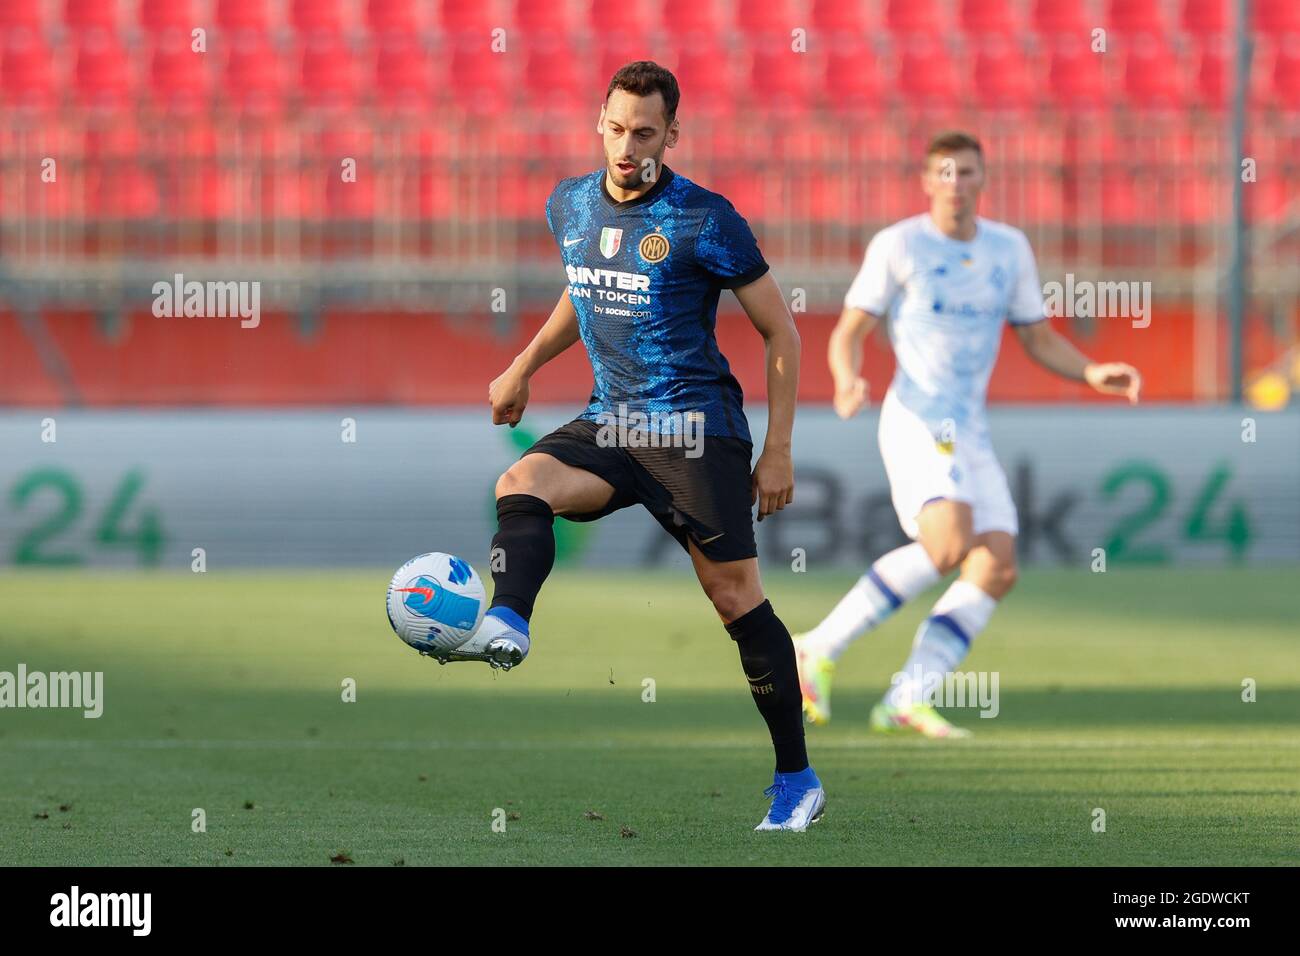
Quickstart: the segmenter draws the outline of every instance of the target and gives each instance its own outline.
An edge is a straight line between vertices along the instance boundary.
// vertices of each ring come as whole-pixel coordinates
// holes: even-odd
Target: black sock
[[[536,596],[553,566],[555,557],[554,514],[548,503],[532,495],[512,494],[497,499],[498,532],[492,539],[491,565],[494,590],[491,607],[507,607],[526,621],[531,617]]]
[[[776,770],[781,773],[795,773],[809,767],[804,737],[802,705],[794,647],[788,631],[766,599],[762,604],[725,626],[738,647],[742,665],[748,679],[755,703],[768,725],[776,755]]]

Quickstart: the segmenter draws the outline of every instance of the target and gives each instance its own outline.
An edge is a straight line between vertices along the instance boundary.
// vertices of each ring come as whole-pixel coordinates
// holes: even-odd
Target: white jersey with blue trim
[[[978,218],[975,238],[966,242],[943,235],[928,212],[901,221],[877,233],[868,246],[862,267],[845,297],[845,305],[889,319],[889,332],[898,365],[890,388],[904,406],[925,420],[937,434],[947,419],[969,438],[987,437],[985,395],[1001,342],[1004,320],[1018,326],[1043,320],[1045,316],[1043,295],[1032,250],[1025,235],[1013,226]]]

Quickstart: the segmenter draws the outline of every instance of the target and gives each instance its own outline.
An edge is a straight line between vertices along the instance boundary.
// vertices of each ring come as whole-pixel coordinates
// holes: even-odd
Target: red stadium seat
[[[795,27],[804,27],[806,22],[795,10],[790,0],[738,0],[736,12],[736,22],[740,30],[749,35],[773,35],[782,37],[788,46],[792,38],[790,33]]]
[[[157,216],[159,209],[159,191],[153,176],[141,166],[138,159],[131,157],[105,167],[93,166],[86,170],[86,213],[92,218],[119,219],[149,219]]]
[[[599,93],[603,94],[611,78],[620,68],[629,63],[644,59],[654,60],[655,56],[648,42],[623,35],[603,38],[604,42],[595,60],[595,73],[590,79],[599,89]]]
[[[305,103],[312,107],[345,109],[354,105],[359,95],[358,69],[351,49],[341,38],[328,34],[315,34],[303,42],[300,53],[300,90]]]
[[[1020,214],[1026,224],[1050,224],[1059,223],[1065,220],[1068,211],[1064,183],[1060,175],[1049,173],[1031,173],[1025,177],[1020,187],[1021,201]]]
[[[457,48],[452,55],[449,74],[454,80],[449,86],[456,103],[462,110],[477,115],[492,114],[503,110],[506,100],[506,90],[510,79],[508,71],[513,61],[508,57],[491,53],[486,44]]]
[[[113,35],[99,32],[87,33],[77,51],[75,71],[75,92],[82,105],[94,109],[114,111],[125,108],[132,91],[131,60]]]
[[[1168,31],[1161,8],[1161,0],[1108,0],[1105,26],[1109,29],[1128,35],[1141,34],[1153,36],[1164,36]]]
[[[418,213],[420,219],[444,220],[451,218],[457,205],[458,198],[455,180],[441,171],[424,170],[420,172],[416,181],[414,201],[411,205]]]
[[[943,25],[947,22],[946,14],[940,9],[936,0],[887,0],[885,16],[885,25],[892,33],[909,36],[921,36],[944,35]]]
[[[691,113],[702,115],[729,115],[735,106],[735,76],[727,50],[713,42],[701,40],[683,45],[679,51],[675,65],[671,67],[678,80]]]
[[[1097,107],[1104,104],[1107,94],[1104,66],[1105,55],[1092,53],[1086,42],[1063,45],[1051,53],[1048,77],[1048,87],[1053,97],[1060,105],[1075,109]]]
[[[1184,0],[1182,7],[1181,24],[1183,30],[1200,37],[1224,34],[1231,28],[1232,20],[1229,10],[1230,0]]]
[[[830,107],[837,111],[866,111],[882,109],[888,103],[888,93],[880,73],[874,52],[866,42],[857,38],[843,37],[833,42],[826,56],[823,88]]]
[[[811,21],[815,29],[839,39],[855,39],[864,37],[872,25],[868,18],[863,4],[855,0],[812,0]]]
[[[984,41],[976,54],[972,74],[972,89],[978,102],[987,108],[1020,109],[1028,107],[1035,102],[1038,90],[1030,71],[1029,62],[1020,48],[999,38],[989,38]]]
[[[215,191],[215,195],[192,214],[209,215],[212,205],[219,205],[217,214],[225,217],[300,220],[320,220],[324,205],[324,186],[319,175],[310,175],[294,164],[281,161],[266,161],[258,165],[253,176],[206,183],[208,188]]]
[[[1273,108],[1277,106],[1275,74],[1279,57],[1283,55],[1281,49],[1285,38],[1261,35],[1254,38],[1254,47],[1250,65],[1250,73],[1247,96],[1248,102],[1258,107]],[[1226,46],[1229,55],[1228,66],[1228,88],[1232,91],[1235,80],[1235,47],[1230,37]]]
[[[211,92],[211,84],[207,69],[207,54],[193,52],[190,47],[188,34],[168,33],[156,43],[151,60],[150,73],[150,93],[155,104],[166,113],[194,116],[206,112]]]
[[[158,188],[153,176],[141,163],[141,157],[145,154],[139,129],[130,117],[120,116],[100,126],[94,126],[85,132],[83,150],[87,213],[93,217],[116,218],[141,218],[155,215],[158,210]]]
[[[1125,55],[1124,68],[1124,91],[1132,105],[1141,108],[1169,108],[1183,105],[1188,97],[1180,62],[1171,50],[1153,37],[1143,35]]]
[[[159,204],[168,216],[180,220],[252,219],[256,214],[256,206],[236,194],[234,177],[208,156],[179,163],[164,164],[159,179]]]
[[[431,107],[433,75],[431,63],[419,41],[410,35],[392,34],[380,37],[374,56],[374,89],[378,102],[387,108],[402,110],[421,110]]]
[[[542,217],[546,201],[555,184],[554,178],[547,174],[527,169],[523,175],[502,182],[495,198],[497,213],[507,218],[523,221],[538,221]]]
[[[577,25],[573,21],[570,3],[540,3],[535,0],[514,0],[514,9],[513,24],[516,29],[526,31],[531,38],[546,35],[569,36],[578,31]],[[613,4],[617,8],[621,4]]]
[[[762,167],[752,167],[735,175],[728,183],[726,189],[727,197],[742,216],[752,224],[765,218],[769,202],[770,187],[761,173]]]
[[[1036,32],[1044,36],[1057,36],[1066,35],[1086,38],[1092,29],[1099,26],[1088,12],[1082,0],[1034,0],[1031,17],[1031,24]]]
[[[118,0],[66,0],[64,21],[73,31],[99,30],[115,34],[118,30]]]
[[[1220,41],[1216,39],[1210,39],[1203,43],[1195,56],[1195,77],[1194,82],[1195,98],[1202,107],[1217,110],[1227,106],[1231,96],[1232,86],[1231,65]]]
[[[679,37],[691,34],[699,34],[717,37],[725,28],[724,19],[715,0],[664,0],[663,6],[662,21],[664,30],[673,35]]]
[[[1279,177],[1263,177],[1256,182],[1245,185],[1244,196],[1248,220],[1255,222],[1281,221],[1294,200],[1294,191],[1290,185]]]
[[[924,211],[928,206],[928,201],[922,190],[916,168],[910,165],[900,165],[891,163],[879,169],[878,174],[871,176],[866,184],[867,190],[865,198],[866,206],[863,214],[868,220],[882,224],[892,222]]]
[[[290,20],[295,30],[303,34],[340,34],[344,28],[343,11],[339,0],[292,0]]]
[[[792,52],[788,44],[759,44],[752,53],[749,80],[749,91],[754,103],[766,114],[802,113],[808,109],[810,98],[809,59],[807,54]]]
[[[961,0],[959,8],[959,22],[962,30],[969,35],[983,37],[1001,37],[1010,38],[1017,37],[1023,32],[1024,26],[1016,7],[1005,0]]]
[[[7,36],[0,62],[0,86],[7,109],[42,112],[54,105],[57,95],[53,66],[53,54],[39,34],[27,31],[17,31]]]
[[[262,34],[271,28],[268,0],[215,0],[216,8],[216,23],[223,29],[235,31],[252,31]]]
[[[558,38],[543,40],[532,46],[525,61],[523,79],[527,97],[537,108],[565,112],[581,109],[584,103],[595,103],[599,95],[584,84],[580,69],[579,60],[565,38]]]
[[[1230,193],[1232,182],[1230,177],[1215,177],[1190,170],[1182,173],[1177,177],[1174,186],[1178,219],[1182,224],[1201,225],[1221,222],[1225,220],[1231,207]]]
[[[374,34],[402,34],[413,35],[421,29],[420,9],[424,4],[417,4],[417,0],[366,0],[366,24]]]
[[[199,25],[190,0],[141,0],[139,12],[140,25],[147,31],[154,33],[166,31],[183,31],[188,39],[191,30]]]
[[[1031,167],[1027,170],[1019,170],[1013,175],[998,176],[990,181],[981,204],[981,213],[993,219],[1023,225],[1059,222],[1064,218],[1066,209],[1063,183],[1060,176],[1049,173],[1042,173]]]
[[[1276,36],[1300,35],[1300,4],[1293,0],[1254,0],[1254,12],[1252,22],[1253,29],[1257,32]]]
[[[489,42],[491,29],[504,26],[493,14],[492,8],[479,0],[441,0],[441,11],[440,22],[446,32],[453,35],[461,35],[472,34],[481,37],[485,48]]]
[[[622,0],[616,4],[605,0],[591,0],[586,6],[585,23],[594,34],[596,39],[606,41],[614,37],[644,37],[655,30],[658,25],[653,14],[653,5],[647,7],[647,0]]]
[[[852,197],[861,194],[853,188],[852,178],[840,174],[828,171],[808,178],[805,206],[807,215],[818,223],[855,224],[861,217],[855,214]]]
[[[1272,76],[1272,91],[1275,105],[1288,112],[1300,114],[1300,33],[1285,38],[1279,43],[1273,65]]]
[[[224,75],[224,83],[226,98],[234,109],[249,116],[262,117],[278,115],[283,107],[284,86],[280,55],[267,36],[256,33],[244,33],[231,44]]]
[[[123,116],[106,123],[91,123],[82,134],[81,154],[87,163],[107,164],[136,156],[142,153],[143,138],[139,127],[131,116]]]
[[[1156,211],[1152,206],[1153,195],[1141,187],[1133,169],[1125,167],[1107,173],[1100,185],[1100,207],[1088,203],[1084,211],[1091,216],[1100,210],[1099,224],[1103,226],[1131,226],[1150,222],[1156,218]]]
[[[940,43],[918,40],[909,44],[901,55],[897,81],[899,91],[904,98],[918,105],[948,105],[959,100],[961,92],[955,60]]]
[[[28,31],[38,33],[42,31],[44,25],[43,8],[43,0],[6,0],[0,7],[0,30],[4,31],[6,41],[12,36],[14,31]]]

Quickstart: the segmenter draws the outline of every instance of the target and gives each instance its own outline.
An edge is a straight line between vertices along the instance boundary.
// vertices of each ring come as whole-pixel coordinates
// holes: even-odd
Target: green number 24
[[[84,563],[84,555],[73,552],[49,550],[49,543],[77,521],[83,509],[83,495],[81,486],[73,474],[60,469],[42,468],[27,473],[11,488],[10,503],[16,509],[23,509],[29,500],[43,489],[51,490],[60,502],[55,511],[18,538],[13,555],[14,564],[54,566],[72,566]],[[143,474],[134,470],[125,475],[114,491],[95,530],[94,539],[101,546],[136,548],[141,566],[156,566],[160,561],[164,538],[159,517],[154,508],[141,509],[134,531],[123,529],[123,521],[144,483]]]
[[[1166,563],[1170,558],[1164,546],[1154,544],[1136,545],[1134,539],[1138,533],[1158,520],[1168,506],[1171,497],[1169,480],[1165,473],[1151,463],[1131,462],[1111,472],[1103,482],[1102,492],[1104,499],[1111,500],[1122,486],[1132,482],[1146,484],[1150,490],[1149,497],[1140,509],[1120,520],[1106,544],[1106,550],[1111,559],[1135,563]],[[1238,501],[1230,505],[1226,520],[1217,528],[1211,528],[1209,512],[1231,476],[1229,466],[1221,463],[1211,473],[1196,498],[1184,527],[1185,538],[1190,541],[1226,541],[1233,560],[1241,560],[1252,538],[1245,507]]]

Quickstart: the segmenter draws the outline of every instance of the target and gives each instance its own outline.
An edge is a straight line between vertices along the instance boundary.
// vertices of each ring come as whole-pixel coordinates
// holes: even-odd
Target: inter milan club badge
[[[620,250],[623,230],[619,228],[604,227],[601,233],[599,247],[604,257],[611,258]]]
[[[640,240],[638,251],[641,257],[648,263],[658,263],[666,258],[670,250],[669,240],[662,233],[650,233]]]

